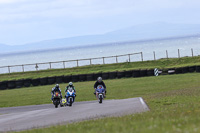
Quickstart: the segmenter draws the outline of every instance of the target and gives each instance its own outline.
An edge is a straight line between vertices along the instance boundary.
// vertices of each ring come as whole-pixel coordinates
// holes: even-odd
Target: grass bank
[[[155,77],[131,78],[118,79],[108,80],[104,80],[108,89],[107,91],[108,91],[107,99],[120,99],[136,97],[140,97],[140,96],[144,97],[147,102],[148,100],[150,95],[153,96],[156,94],[165,93],[171,90],[175,90],[180,89],[197,87],[200,86],[200,82],[199,81],[200,77],[200,73],[194,73],[190,74],[171,75]],[[51,88],[55,86],[53,85],[48,85],[44,86],[40,86],[8,90],[1,90],[0,93],[0,107],[9,107],[16,106],[31,105],[46,104],[51,103],[50,96],[51,98]],[[95,100],[95,98],[93,94],[93,89],[94,81],[89,81],[91,82],[78,82],[73,84],[75,85],[77,92],[77,96],[76,101],[84,101]],[[67,84],[60,84],[63,94],[64,92],[64,88],[65,88]]]
[[[51,128],[36,129],[28,131],[23,131],[22,133],[26,132],[31,133],[37,133],[42,132],[47,133],[61,132],[82,133],[83,131],[88,133],[99,132],[105,133],[109,132],[122,133],[132,132],[143,133],[170,133],[187,133],[189,132],[196,133],[200,132],[200,126],[199,128],[200,119],[199,115],[200,111],[200,83],[199,81],[200,77],[200,73],[194,73],[192,74],[188,74],[172,75],[156,77],[133,78],[125,79],[107,80],[105,81],[108,87],[108,92],[107,99],[111,99],[126,98],[142,96],[150,108],[151,111],[139,114],[130,115],[121,117],[104,118],[100,119],[81,122],[49,127]],[[22,91],[26,91],[28,95],[23,95],[25,98],[30,97],[34,98],[34,92],[28,93],[30,91],[39,91],[38,95],[44,95],[43,100],[45,101],[41,101],[34,99],[30,100],[38,104],[43,103],[48,103],[49,95],[49,86],[44,86],[42,92],[38,90],[42,88],[35,88],[35,87],[11,90],[0,91],[1,96],[1,100],[0,106],[2,103],[2,99],[7,98],[7,102],[12,95],[13,94],[17,95],[14,97],[21,97]],[[91,85],[93,85],[93,82],[81,82],[75,84],[78,92],[77,101],[86,100],[94,100],[94,96],[92,94],[93,91]],[[10,102],[14,100],[10,100],[6,105],[13,106]],[[4,93],[10,96],[4,96],[3,93]],[[64,84],[60,85],[64,87]],[[31,103],[25,103],[28,104],[33,104]],[[85,93],[90,92],[92,93]]]
[[[46,77],[56,76],[76,74],[85,74],[102,72],[119,71],[127,70],[140,69],[148,69],[157,68],[164,69],[178,67],[187,66],[200,65],[200,56],[196,56],[198,57],[190,57],[176,58],[162,59],[154,61],[135,62],[125,63],[112,64],[98,65],[85,66],[72,68],[60,69],[43,70],[39,71],[26,72],[22,73],[22,72],[17,73],[5,74],[0,74],[0,81],[12,80],[25,79],[30,78],[30,79]]]

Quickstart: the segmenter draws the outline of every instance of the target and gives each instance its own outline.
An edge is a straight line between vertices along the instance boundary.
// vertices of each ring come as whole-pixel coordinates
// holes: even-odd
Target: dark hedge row
[[[10,81],[6,81],[0,82],[0,90],[11,89],[17,88],[34,86],[45,85],[49,85],[59,83],[67,83],[71,81],[73,82],[90,81],[95,81],[98,77],[102,77],[105,81],[105,79],[125,78],[133,77],[137,77],[154,76],[154,70],[152,69],[150,70],[136,70],[122,71],[108,72],[102,73],[84,74],[77,75],[59,76],[49,77],[33,79],[23,79]],[[168,69],[168,71],[162,73],[165,74],[178,74],[192,72],[200,72],[200,66],[192,66],[190,67],[186,67],[174,68]]]

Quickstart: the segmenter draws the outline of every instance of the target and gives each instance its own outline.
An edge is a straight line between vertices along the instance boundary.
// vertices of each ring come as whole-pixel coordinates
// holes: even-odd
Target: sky
[[[46,40],[63,38],[86,35],[102,34],[136,25],[143,24],[158,22],[193,24],[200,24],[200,0],[0,0],[0,44],[15,45],[19,45]]]

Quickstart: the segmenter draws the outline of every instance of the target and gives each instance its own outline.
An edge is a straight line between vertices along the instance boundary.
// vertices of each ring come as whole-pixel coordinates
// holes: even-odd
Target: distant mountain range
[[[47,50],[54,49],[76,47],[92,46],[94,45],[105,44],[121,42],[128,42],[133,41],[131,42],[139,41],[152,40],[170,38],[180,37],[195,36],[199,35],[200,37],[200,25],[190,24],[179,24],[159,23],[154,23],[150,24],[147,24],[139,25],[119,30],[100,35],[96,35],[78,36],[74,37],[57,39],[49,40],[21,45],[12,46],[0,43],[1,54],[4,53],[20,52],[29,51]]]

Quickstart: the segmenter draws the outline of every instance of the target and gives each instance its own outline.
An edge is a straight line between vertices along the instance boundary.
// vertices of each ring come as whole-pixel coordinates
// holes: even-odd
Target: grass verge
[[[196,56],[198,57],[190,57],[176,58],[162,59],[154,61],[135,62],[125,63],[112,64],[98,65],[85,66],[72,68],[60,69],[53,69],[37,71],[27,72],[23,72],[7,74],[0,74],[0,81],[12,80],[25,79],[29,78],[32,79],[37,78],[54,76],[69,75],[74,74],[72,75],[79,74],[85,74],[102,72],[119,71],[129,70],[138,69],[148,69],[157,68],[164,69],[177,67],[188,66],[200,65],[200,56]]]

